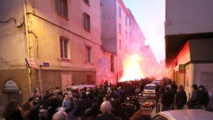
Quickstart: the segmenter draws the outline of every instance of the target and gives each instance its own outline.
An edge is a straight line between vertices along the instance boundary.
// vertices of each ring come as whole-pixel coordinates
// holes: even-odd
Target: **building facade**
[[[72,84],[92,83],[96,81],[96,73],[99,72],[99,60],[106,54],[112,54],[103,50],[101,44],[101,40],[100,1],[76,0],[47,0],[44,5],[43,0],[16,0],[12,1],[2,0],[0,3],[0,14],[0,47],[3,49],[0,49],[0,83],[3,93],[0,93],[0,105],[4,105],[3,101],[14,98],[21,102],[28,99],[33,89],[38,87],[42,94],[47,90],[54,90],[56,86],[62,89]],[[13,85],[17,87],[17,89],[12,90]],[[8,85],[12,81],[12,85]]]
[[[213,61],[213,57],[210,51],[213,51],[213,23],[212,21],[213,17],[211,13],[213,9],[210,4],[213,4],[213,1],[209,0],[204,1],[194,0],[184,1],[186,0],[166,0],[166,22],[165,31],[166,37],[165,35],[166,41],[165,39],[166,47],[166,65],[168,69],[170,77],[174,79],[178,85],[183,85],[187,93],[188,99],[192,91],[191,86],[194,84],[200,85],[204,85],[207,89],[211,98],[211,101],[209,105],[212,105],[212,97],[211,95],[213,91]]]
[[[124,3],[120,0],[101,0],[101,11],[102,36],[102,42],[103,48],[111,53],[113,53],[116,55],[115,58],[115,66],[113,74],[118,77],[113,77],[118,79],[119,80],[121,78],[123,70],[123,65],[125,58],[134,53],[139,53],[140,55],[143,51],[145,47],[145,38],[142,32],[133,15],[129,9],[125,7]]]

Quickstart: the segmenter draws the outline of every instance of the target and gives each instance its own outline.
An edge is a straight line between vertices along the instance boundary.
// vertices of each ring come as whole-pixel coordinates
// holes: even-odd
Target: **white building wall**
[[[166,0],[166,21],[165,34],[168,35],[186,34],[199,33],[212,32],[213,30],[213,17],[211,14],[213,10],[213,6],[212,8],[213,1],[211,0]]]
[[[204,86],[207,90],[209,92],[210,98],[211,99],[209,105],[213,105],[213,95],[212,97],[213,91],[213,63],[198,63],[200,64],[195,64],[195,74],[193,75],[195,75],[194,79],[195,77],[194,81],[198,86],[203,85],[204,85]]]
[[[117,49],[118,52],[117,53],[120,60],[118,61],[121,62],[119,68],[120,69],[124,68],[123,67],[122,68],[124,60],[127,54],[126,49],[127,40],[126,39],[126,31],[128,31],[128,27],[125,23],[125,17],[128,16],[125,12],[124,8],[122,6],[119,2],[118,0],[116,6],[116,11],[117,15],[116,13],[117,23],[116,21],[117,25],[117,47],[118,51]],[[121,19],[119,16],[119,8],[121,8]],[[119,23],[121,26],[121,33],[119,33]]]

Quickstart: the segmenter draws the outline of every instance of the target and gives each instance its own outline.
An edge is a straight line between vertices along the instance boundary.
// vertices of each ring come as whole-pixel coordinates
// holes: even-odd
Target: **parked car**
[[[145,84],[144,90],[143,88],[142,95],[145,97],[155,97],[155,89],[156,85],[154,84],[147,84],[146,86]]]
[[[152,81],[151,85],[152,84],[159,85],[161,84],[161,80],[163,79],[159,78],[155,79],[157,80]]]
[[[69,91],[78,90],[79,91],[84,88],[86,87],[87,88],[94,88],[95,86],[96,85],[86,84],[83,84],[79,85],[74,85],[66,87],[66,90]]]
[[[213,120],[213,113],[211,112],[206,111],[197,109],[183,109],[181,110],[176,110],[164,111],[159,113],[152,118],[152,120]]]

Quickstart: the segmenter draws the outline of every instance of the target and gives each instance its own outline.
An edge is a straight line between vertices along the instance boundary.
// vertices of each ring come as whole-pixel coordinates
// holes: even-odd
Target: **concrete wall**
[[[129,32],[129,31],[128,27],[129,29],[128,23],[126,26],[125,22],[125,18],[128,17],[128,13],[127,15],[125,11],[127,9],[123,7],[122,8],[122,3],[121,3],[117,0],[116,5],[116,14],[117,12],[116,17],[117,19],[116,20],[117,32],[116,30],[117,36],[116,34],[117,40],[117,46],[118,62],[120,63],[118,67],[118,71],[119,70],[123,69],[123,63],[126,57],[127,53],[127,48],[128,50],[127,46],[128,40],[126,37],[126,31]],[[121,10],[121,18],[119,15],[119,7]],[[119,24],[121,27],[121,33],[119,33]]]
[[[36,77],[38,82],[40,80],[42,84],[42,91],[53,89],[57,86],[61,88],[69,85],[74,84],[88,83],[88,75],[92,76],[92,80],[90,80],[95,82],[96,78],[95,75],[98,68],[98,58],[103,57],[103,53],[101,49],[101,42],[100,3],[99,1],[90,1],[89,6],[83,1],[75,0],[68,0],[68,18],[64,18],[58,14],[55,1],[48,1],[44,6],[43,1],[39,0],[29,4],[33,6],[32,11],[29,7],[28,22],[28,26],[30,31],[29,38],[32,46],[32,55],[35,59],[37,64],[41,64],[44,62],[48,62],[50,67],[41,67],[41,77]],[[60,54],[60,38],[61,36],[69,39],[69,59],[65,60],[61,59]],[[83,16],[84,11],[90,16],[90,31],[85,30],[83,24],[84,23]],[[92,62],[88,63],[86,60],[86,46],[91,47],[92,53]],[[50,84],[52,80],[53,81],[58,84]],[[64,82],[64,80],[68,80],[68,83]]]
[[[24,20],[24,8],[23,1],[21,0],[9,0],[11,1],[5,0],[1,0],[0,3],[0,21],[5,21],[5,23],[1,22],[0,23],[0,69],[4,69],[20,67],[24,68],[26,67],[26,63],[24,59],[27,57],[27,51],[26,47],[27,45],[27,41],[25,37],[25,26],[20,27],[20,28],[16,26],[16,23],[20,22],[21,24]],[[16,22],[15,24],[14,20],[15,18]]]
[[[117,33],[118,29],[116,20],[117,18],[117,12],[116,1],[118,0],[101,0],[101,15],[102,13],[101,20],[101,25],[102,31],[101,29],[102,43],[103,47],[108,51],[115,53],[117,52]]]
[[[192,90],[191,86],[195,83],[194,78],[195,80],[195,71],[194,73],[195,69],[194,70],[195,66],[193,63],[188,63],[190,64],[186,64],[185,67],[185,85],[184,85],[187,96],[187,100],[188,99],[190,98],[192,94]]]
[[[4,21],[5,22],[0,22],[0,72],[0,87],[1,85],[0,94],[0,105],[5,105],[7,101],[8,100],[13,98],[14,100],[16,97],[19,104],[28,99],[31,94],[30,91],[31,85],[35,83],[36,82],[31,81],[30,78],[26,63],[25,58],[28,58],[28,50],[27,45],[28,47],[26,36],[25,25],[23,24],[25,15],[24,12],[24,4],[23,0],[1,0],[0,3],[0,21]],[[3,93],[4,85],[7,80],[11,80],[15,81],[20,91],[19,93]]]
[[[212,97],[213,91],[213,63],[199,63],[195,64],[195,74],[194,74],[195,76],[194,81],[198,86],[203,85],[204,85],[207,90],[210,94],[211,95],[210,97],[211,99],[209,105],[213,105],[213,95]]]
[[[90,7],[82,1],[74,0],[75,1],[68,0],[68,10],[69,8],[68,20],[58,15],[56,11],[55,5],[55,1],[50,1],[44,5],[42,1],[37,1],[34,3],[35,9],[35,14],[38,16],[32,15],[28,15],[29,21],[32,21],[29,25],[32,30],[37,36],[37,41],[36,38],[32,36],[32,41],[37,42],[38,45],[34,44],[34,48],[39,48],[34,53],[38,52],[37,61],[40,62],[49,62],[51,67],[58,67],[62,66],[65,67],[90,68],[96,68],[95,66],[97,62],[99,57],[103,55],[100,49],[101,42],[100,31],[101,33],[100,26],[100,12],[99,13],[100,8],[100,4],[94,1],[90,1]],[[62,36],[69,39],[70,47],[69,45],[70,53],[70,61],[64,61],[60,59],[60,36]],[[91,32],[84,30],[83,23],[83,13],[85,12],[90,15],[90,20]],[[92,59],[93,65],[85,64],[86,58],[86,46],[90,46],[92,49]],[[38,18],[41,17],[46,20]],[[59,25],[60,27],[56,26]]]
[[[13,79],[21,89],[22,100],[27,100],[31,92],[30,88],[41,87],[42,91],[49,90],[57,86],[61,88],[65,84],[62,80],[70,79],[72,83],[77,84],[88,81],[88,75],[92,76],[93,82],[97,78],[95,77],[99,58],[104,56],[103,52],[101,49],[101,42],[100,1],[90,1],[90,5],[87,5],[84,1],[76,0],[68,0],[68,18],[64,18],[57,13],[56,1],[48,0],[44,4],[42,0],[38,0],[34,1],[30,0],[26,0],[26,10],[27,14],[26,18],[27,32],[25,30],[25,25],[21,26],[17,27],[15,23],[11,19],[9,22],[5,23],[0,22],[0,70],[0,84],[2,88],[6,80]],[[5,21],[13,17],[18,22],[22,23],[24,20],[24,0],[0,0],[0,21]],[[60,56],[60,35],[68,39],[69,39],[69,53],[70,59],[66,60],[62,60]],[[85,11],[90,17],[90,32],[84,29],[83,24],[83,14]],[[26,65],[25,58],[34,58],[38,69],[34,69],[28,70]],[[90,46],[92,50],[92,62],[90,63],[86,62],[86,46]],[[1,100],[6,100],[7,96],[1,92],[0,94]],[[49,67],[39,67],[44,62],[49,62]],[[65,75],[70,74],[68,77]],[[26,35],[28,31],[29,35]],[[3,105],[2,101],[0,105]]]
[[[70,85],[72,84],[76,85],[84,83],[85,84],[90,83],[91,85],[93,81],[87,81],[90,79],[86,78],[89,76],[87,75],[91,75],[92,79],[94,79],[95,81],[96,76],[96,72],[94,71],[79,71],[63,70],[44,70],[44,69],[40,71],[41,77],[42,87],[42,91],[45,92],[47,90],[51,91],[58,87],[61,89],[62,89],[68,86],[72,86]],[[65,86],[62,85],[64,82],[65,79],[65,82],[70,79],[70,83],[66,83],[65,84]],[[64,79],[63,76],[64,75],[68,75],[67,78]]]
[[[168,35],[187,34],[195,33],[199,33],[212,32],[213,30],[213,24],[212,19],[213,21],[213,17],[211,14],[213,10],[212,3],[213,5],[213,1],[211,0],[166,0],[166,21],[165,34]]]
[[[0,92],[1,90],[0,95],[0,106],[3,105],[5,105],[7,101],[11,98],[13,98],[17,97],[19,99],[15,99],[20,103],[18,104],[22,104],[23,101],[28,100],[28,99],[31,94],[30,89],[31,85],[31,81],[29,81],[28,76],[28,70],[26,69],[8,69],[4,70],[0,70],[0,83],[1,87]],[[4,93],[3,91],[4,87],[4,83],[5,84],[7,80],[12,80],[16,83],[18,87],[20,92],[16,94],[18,95],[17,96],[13,96],[9,97],[10,96],[8,95],[12,93]],[[18,97],[19,96],[21,97]]]

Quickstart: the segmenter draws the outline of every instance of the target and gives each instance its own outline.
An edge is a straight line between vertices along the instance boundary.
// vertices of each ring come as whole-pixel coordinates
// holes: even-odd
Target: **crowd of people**
[[[140,81],[136,80],[129,82],[123,82],[116,85],[111,85],[106,82],[102,85],[92,88],[88,88],[84,87],[84,88],[80,90],[76,89],[72,89],[67,91],[66,89],[62,90],[57,87],[51,91],[46,91],[42,97],[38,89],[35,89],[32,96],[20,106],[18,104],[16,100],[10,100],[4,107],[2,112],[2,116],[7,120],[104,120],[102,119],[109,120],[124,120],[135,119],[130,117],[132,116],[127,116],[123,107],[122,103],[126,102],[125,101],[125,97],[129,95],[134,95],[136,90],[137,89],[141,90],[146,84],[151,82],[151,79],[141,79]],[[134,115],[133,117],[139,117]],[[146,117],[149,118],[151,117]]]
[[[126,102],[126,97],[129,96],[138,95],[138,92],[141,92],[145,86],[145,85],[150,83],[155,79],[145,78],[146,79],[136,80],[132,81],[120,82],[116,85],[111,85],[106,82],[102,85],[92,88],[88,88],[84,87],[83,89],[60,90],[57,86],[54,90],[45,92],[44,96],[41,95],[38,89],[35,89],[32,96],[20,106],[18,104],[16,100],[10,100],[5,106],[2,112],[2,116],[7,120],[150,120],[152,116],[142,114],[140,108],[140,104],[136,109],[135,113],[128,117],[127,111],[125,111],[124,104],[122,104]],[[208,92],[206,91],[204,86],[192,85],[193,93],[191,98],[187,101],[186,93],[181,85],[179,87],[173,82],[169,79],[163,79],[161,84],[156,86],[156,100],[157,104],[162,102],[162,111],[167,110],[176,109],[182,109],[186,102],[190,109],[194,109],[203,108],[207,107],[209,100]]]
[[[209,96],[208,92],[203,85],[200,85],[199,87],[195,84],[194,84],[191,86],[192,90],[192,94],[189,98],[187,102],[187,96],[183,86],[181,85],[177,86],[175,83],[170,80],[166,81],[163,81],[165,82],[161,85],[158,85],[156,88],[156,97],[158,103],[160,101],[162,105],[162,111],[168,110],[179,109],[183,109],[183,108],[186,104],[188,107],[188,109],[201,109],[206,110],[209,102]]]

